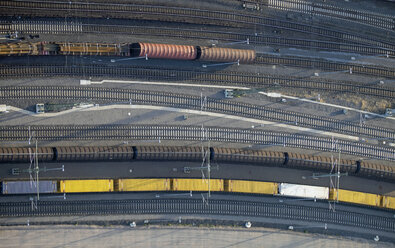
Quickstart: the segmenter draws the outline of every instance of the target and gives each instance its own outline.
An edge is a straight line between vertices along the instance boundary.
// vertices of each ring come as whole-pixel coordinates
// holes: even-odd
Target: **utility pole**
[[[208,206],[208,200],[211,196],[211,184],[210,186],[211,181],[211,177],[210,146],[210,142],[207,131],[202,124],[202,132],[201,136],[202,146],[202,162],[201,166],[197,167],[184,167],[184,173],[190,173],[190,171],[195,170],[201,171],[202,175],[202,179],[203,181],[207,181],[208,187],[207,195],[207,199],[205,198],[203,194],[202,195],[203,202],[207,204]],[[204,146],[204,142],[207,141],[207,148],[205,151]],[[207,174],[205,176],[205,170]],[[217,169],[218,171],[218,166]]]
[[[341,173],[340,169],[341,163],[341,149],[337,139],[335,142],[333,135],[332,138],[332,153],[336,152],[337,149],[338,154],[338,158],[334,159],[333,153],[331,156],[331,168],[330,172],[326,174],[318,173],[313,173],[313,175],[308,177],[301,177],[304,179],[310,178],[315,179],[325,178],[329,178],[329,192],[335,194],[332,196],[334,200],[328,200],[329,205],[329,209],[335,211],[335,204],[338,203],[339,190],[340,184],[340,178],[343,176],[348,176],[348,173]]]

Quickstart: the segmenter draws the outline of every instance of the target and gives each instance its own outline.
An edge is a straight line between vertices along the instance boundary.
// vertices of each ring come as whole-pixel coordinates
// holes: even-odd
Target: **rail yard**
[[[330,2],[314,0],[206,0],[194,1],[124,0],[52,1],[6,0],[0,3],[0,233],[9,227],[45,225],[50,229],[60,225],[94,224],[99,226],[122,225],[139,231],[153,223],[172,225],[175,217],[179,227],[192,224],[251,228],[272,228],[281,232],[307,232],[361,238],[367,243],[391,247],[395,240],[395,3],[383,0],[371,1],[355,0]]]

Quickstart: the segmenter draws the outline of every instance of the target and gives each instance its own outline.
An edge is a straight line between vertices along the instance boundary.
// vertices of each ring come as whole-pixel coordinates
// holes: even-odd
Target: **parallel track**
[[[324,59],[313,58],[293,57],[288,56],[288,57],[277,55],[259,54],[254,62],[257,64],[272,64],[293,66],[305,68],[313,68],[336,72],[343,72],[367,75],[378,77],[395,78],[395,70],[389,67],[375,66],[362,64],[341,62],[331,62]]]
[[[119,214],[189,214],[242,216],[274,218],[336,224],[345,225],[362,228],[391,232],[395,232],[395,220],[390,218],[341,210],[335,212],[328,209],[312,207],[249,201],[223,200],[211,200],[207,206],[199,199],[155,199],[153,200],[110,200],[72,201],[41,201],[37,202],[37,209],[33,211],[30,202],[0,203],[0,216],[9,217],[20,216],[47,216],[80,215]]]
[[[395,130],[387,129],[374,126],[361,125],[356,123],[343,121],[322,117],[260,106],[244,103],[208,98],[203,99],[197,96],[158,92],[136,90],[89,87],[34,86],[24,86],[20,87],[0,87],[0,99],[64,99],[70,99],[74,100],[79,99],[101,101],[124,102],[131,102],[134,104],[155,105],[180,108],[185,108],[198,110],[202,110],[240,116],[257,119],[261,119],[301,126],[314,128],[348,134],[393,140],[395,140]]]
[[[250,44],[279,46],[288,47],[294,47],[306,49],[311,49],[352,53],[356,53],[370,55],[395,56],[395,51],[379,47],[345,43],[324,41],[308,39],[296,39],[272,36],[263,36],[259,34],[255,34],[235,32],[215,31],[210,30],[173,28],[141,26],[112,25],[77,23],[72,23],[53,21],[0,21],[0,34],[17,33],[22,34],[72,34],[77,33],[110,34],[143,35],[197,39],[209,39],[220,40],[230,42],[239,42],[249,40]]]
[[[342,153],[391,161],[395,161],[395,149],[389,148],[362,143],[343,140],[334,140],[330,138],[275,132],[268,132],[260,130],[242,129],[214,127],[182,126],[150,125],[55,125],[51,126],[43,125],[38,126],[0,126],[0,141],[28,141],[34,131],[35,136],[38,140],[45,141],[102,140],[118,140],[122,141],[133,140],[167,140],[196,141],[200,142],[204,141],[234,143],[251,144],[292,147],[332,152],[336,149],[341,149]]]
[[[118,66],[94,65],[77,64],[72,66],[42,65],[31,65],[27,66],[13,65],[0,65],[0,78],[31,77],[71,76],[87,77],[94,76],[108,76],[122,78],[135,78],[147,80],[168,80],[175,81],[180,80],[187,82],[234,85],[249,87],[253,88],[270,87],[297,88],[313,90],[319,89],[322,91],[329,91],[341,93],[348,93],[359,94],[391,99],[395,98],[395,92],[392,88],[359,85],[361,84],[350,82],[335,82],[324,79],[316,80],[287,76],[243,73],[244,72],[234,72],[230,71],[222,72],[215,72],[200,70],[177,70],[152,67]]]
[[[296,23],[265,17],[237,13],[186,8],[162,6],[127,4],[115,4],[75,2],[63,1],[15,1],[5,0],[0,2],[0,9],[4,15],[14,16],[19,15],[53,17],[100,17],[123,18],[165,21],[182,22],[190,22],[200,24],[208,24],[235,27],[252,27],[261,26],[277,28],[286,30],[312,34],[325,37],[341,40],[347,40],[353,42],[361,42],[376,46],[395,50],[395,44],[384,41],[336,31],[311,25]]]
[[[285,11],[289,11],[303,13],[312,16],[320,16],[333,18],[355,22],[390,31],[395,31],[395,20],[394,16],[360,10],[350,9],[333,5],[310,1],[298,0],[248,0],[245,2],[250,2],[259,4],[265,6],[262,8],[271,8]]]

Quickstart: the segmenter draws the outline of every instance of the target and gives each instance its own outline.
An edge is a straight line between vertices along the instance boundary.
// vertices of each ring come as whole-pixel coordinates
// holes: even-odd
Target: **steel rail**
[[[202,110],[252,118],[274,121],[293,125],[316,128],[317,129],[355,135],[395,140],[395,130],[387,129],[375,126],[362,125],[358,123],[349,122],[323,117],[271,108],[270,107],[258,106],[252,104],[207,98],[203,99],[197,96],[170,93],[136,90],[91,87],[59,86],[25,86],[17,87],[12,86],[8,87],[0,87],[0,99],[57,99],[64,100],[69,99],[74,100],[78,99],[99,101],[124,102],[136,104],[151,105]]]
[[[143,19],[165,21],[189,22],[201,24],[208,24],[235,27],[250,27],[263,26],[276,28],[303,33],[315,34],[320,36],[343,40],[348,40],[352,42],[364,42],[375,46],[387,48],[395,51],[395,44],[370,37],[366,37],[356,34],[351,34],[311,25],[296,23],[265,17],[228,12],[164,6],[143,5],[129,4],[116,4],[75,2],[55,1],[15,1],[5,0],[0,2],[0,9],[4,9],[4,15],[17,15],[70,17],[97,17],[108,16],[112,18],[122,18]]]
[[[5,34],[14,33],[25,34],[29,33],[50,34],[70,34],[79,33],[108,34],[148,35],[153,36],[185,38],[219,40],[230,42],[237,42],[249,40],[249,44],[282,46],[287,47],[294,47],[308,49],[312,49],[352,53],[356,53],[375,56],[380,55],[394,57],[395,51],[388,49],[372,46],[361,45],[356,43],[352,44],[308,39],[296,39],[274,36],[265,36],[258,34],[243,33],[237,32],[205,30],[197,29],[189,29],[140,26],[116,25],[91,24],[83,23],[69,23],[54,21],[22,21],[18,20],[12,21],[8,21],[0,20],[0,33]]]
[[[253,74],[249,73],[228,71],[224,72],[201,70],[197,69],[193,71],[189,70],[180,70],[152,67],[127,66],[117,65],[117,67],[104,65],[96,65],[77,64],[69,66],[49,65],[30,65],[26,66],[22,65],[0,65],[0,78],[37,77],[64,76],[80,76],[84,77],[97,76],[108,76],[120,78],[130,78],[130,77],[147,80],[183,80],[183,82],[194,82],[216,84],[222,84],[242,86],[257,88],[273,87],[294,88],[329,91],[343,93],[349,93],[367,95],[383,98],[393,99],[395,96],[395,92],[392,88],[368,85],[366,86],[353,82],[335,82],[324,79],[314,80],[310,78],[263,74]]]
[[[270,8],[282,11],[289,11],[307,14],[307,15],[312,16],[320,16],[333,18],[350,21],[390,31],[395,31],[395,21],[394,16],[388,15],[372,12],[360,10],[346,8],[322,3],[318,2],[304,1],[276,0],[244,0],[241,2],[247,2],[260,5],[265,6],[265,9]]]
[[[0,216],[7,217],[38,216],[92,215],[113,214],[190,214],[243,216],[256,217],[277,218],[291,220],[297,220],[345,225],[389,232],[395,232],[395,220],[392,218],[387,218],[380,216],[342,210],[333,211],[326,208],[311,207],[299,205],[283,204],[248,201],[226,200],[220,200],[210,199],[209,204],[205,204],[199,199],[158,199],[148,200],[144,199],[138,200],[135,199],[131,200],[103,200],[69,201],[37,201],[37,209],[33,210],[30,202],[18,202],[0,203]]]
[[[373,65],[362,64],[341,62],[331,62],[327,60],[323,59],[315,58],[309,58],[293,56],[288,56],[265,54],[257,54],[255,62],[257,64],[282,65],[298,67],[307,68],[315,68],[324,70],[329,71],[349,71],[350,74],[360,74],[378,77],[395,78],[395,71],[392,67],[388,67]]]
[[[216,127],[180,126],[158,125],[50,125],[42,125],[38,126],[0,126],[0,142],[13,141],[28,141],[33,131],[36,138],[41,141],[88,140],[118,140],[122,141],[133,140],[151,140],[155,141],[166,140],[191,141],[203,142],[207,141],[248,144],[291,147],[332,152],[336,149],[340,149],[342,153],[371,158],[384,160],[395,161],[395,149],[386,147],[372,145],[365,143],[344,140],[297,134],[247,129],[243,129]]]

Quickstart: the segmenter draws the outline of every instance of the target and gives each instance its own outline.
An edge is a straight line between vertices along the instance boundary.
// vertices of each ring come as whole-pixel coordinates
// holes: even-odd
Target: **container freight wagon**
[[[297,197],[306,198],[325,199],[329,199],[329,188],[327,187],[310,186],[304,185],[292,184],[284,183],[280,183],[278,188],[279,194],[280,195],[284,196]]]
[[[261,194],[265,194],[276,195],[278,192],[278,185],[277,183],[267,182],[251,181],[239,180],[224,180],[224,188],[225,192],[237,192],[244,193]]]
[[[119,180],[114,180],[114,190],[119,192],[126,191],[169,191],[171,187],[170,186],[170,179],[117,179]]]
[[[382,202],[381,198],[383,198],[379,195],[373,194],[354,191],[345,190],[339,189],[338,191],[334,190],[331,190],[330,197],[331,200],[335,201],[346,202],[350,203],[366,205],[378,207],[382,206]]]
[[[198,179],[171,179],[172,181],[172,186],[171,190],[176,191],[208,191],[209,187],[208,180]],[[224,180],[220,179],[211,179],[210,182],[210,191],[224,191]]]
[[[395,197],[387,196],[382,196],[382,199],[381,206],[385,208],[394,209],[395,211]]]
[[[59,188],[61,193],[75,193],[96,192],[110,192],[114,191],[114,184],[113,180],[104,179],[102,180],[60,180],[59,183]]]
[[[2,187],[2,194],[32,194],[37,193],[37,184],[33,182],[27,181],[3,181],[1,185]],[[38,185],[39,193],[56,193],[57,191],[57,181],[39,181]]]

